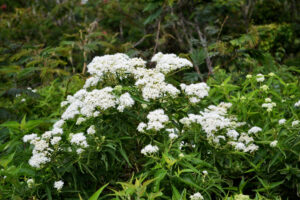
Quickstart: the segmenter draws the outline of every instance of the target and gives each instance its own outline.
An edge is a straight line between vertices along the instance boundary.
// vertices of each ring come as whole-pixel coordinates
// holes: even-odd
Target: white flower
[[[147,130],[151,130],[152,129],[158,131],[164,128],[164,124],[165,124],[169,121],[169,117],[168,116],[164,114],[164,110],[162,109],[158,109],[153,111],[152,111],[147,115],[147,119],[149,120],[147,124]]]
[[[22,100],[21,98],[21,102],[25,102],[26,100],[24,97]]]
[[[64,182],[61,180],[57,181],[55,181],[54,184],[54,188],[55,188],[59,191],[63,188]]]
[[[284,124],[286,121],[286,119],[281,119],[278,121],[279,125],[280,125]]]
[[[86,138],[82,132],[80,133],[79,133],[71,135],[71,141],[70,139],[71,144],[75,144],[82,147],[88,147],[88,145],[86,139]]]
[[[300,100],[297,102],[296,102],[294,106],[296,107],[300,107]]]
[[[190,200],[203,200],[204,199],[202,195],[198,192],[190,196]]]
[[[237,140],[237,138],[239,135],[239,133],[235,130],[228,130],[226,134],[227,136],[234,139],[235,140]]]
[[[272,102],[270,103],[266,103],[262,104],[263,109],[264,108],[267,108],[267,112],[270,112],[274,109],[272,108],[276,106],[276,103]]]
[[[141,150],[141,152],[142,154],[147,155],[155,153],[159,151],[158,147],[156,146],[157,145],[153,146],[150,144],[146,146]]]
[[[183,158],[184,156],[183,152],[182,154],[181,152],[179,155],[180,158]]]
[[[206,176],[207,174],[208,176],[208,172],[205,170],[201,172]]]
[[[174,133],[170,133],[169,136],[170,139],[173,140],[179,137],[178,136],[178,135]]]
[[[269,75],[271,77],[275,76],[275,73],[271,72],[267,75]]]
[[[239,143],[236,143],[235,148],[237,150],[239,150],[244,151],[246,148],[245,144],[241,142],[237,142]]]
[[[121,112],[123,112],[123,110],[127,107],[131,107],[133,106],[135,102],[134,101],[131,97],[129,93],[126,93],[122,94],[118,100],[118,103],[119,105],[117,109]]]
[[[278,142],[279,141],[275,140],[274,141],[270,143],[271,148],[272,147],[276,147]]]
[[[143,133],[145,128],[147,127],[147,124],[146,124],[142,122],[138,125],[137,130],[142,133]]]
[[[38,134],[33,134],[35,133],[29,135],[25,135],[23,138],[24,143],[25,142],[30,142],[38,138],[37,135]]]
[[[244,151],[245,152],[250,152],[251,153],[258,150],[259,147],[258,146],[254,144],[250,144],[249,147],[248,145]]]
[[[247,79],[251,79],[252,77],[251,73],[250,75],[249,73],[246,77]]]
[[[51,144],[54,145],[58,144],[61,139],[61,137],[60,136],[56,136],[51,139]]]
[[[298,120],[296,120],[292,122],[292,127],[297,126],[298,125],[300,121]]]
[[[82,117],[79,117],[76,122],[76,125],[80,125],[82,122],[86,121],[86,119]]]
[[[270,90],[268,89],[270,88],[266,85],[263,85],[259,88],[262,89],[264,91]]]
[[[189,99],[191,103],[197,103],[202,99],[207,96],[210,88],[209,87],[206,83],[202,82],[203,83],[191,84],[190,85],[180,84],[180,86],[181,88],[188,97],[189,95]]]
[[[84,152],[84,149],[80,148],[79,147],[76,151],[77,154],[80,154]]]
[[[28,179],[27,182],[28,188],[32,188],[33,187],[35,182],[34,183],[34,179]]]
[[[88,128],[87,133],[89,135],[91,135],[96,133],[95,127],[96,126],[92,125]]]
[[[192,63],[186,59],[182,58],[180,58],[174,54],[163,54],[160,52],[153,56],[151,60],[152,62],[156,62],[157,64],[155,69],[162,73],[166,74],[172,71],[185,67],[192,67]]]
[[[257,74],[256,77],[257,82],[263,82],[265,79],[263,74]]]
[[[265,98],[265,102],[270,103],[268,102],[272,102],[273,101],[269,98]]]
[[[50,161],[50,158],[45,155],[47,154],[43,153],[34,153],[30,159],[29,161],[29,165],[36,168],[41,168],[42,165],[45,164]]]
[[[248,129],[248,134],[250,134],[254,133],[254,134],[258,132],[261,132],[263,130],[259,127],[256,126],[252,127],[249,131]]]

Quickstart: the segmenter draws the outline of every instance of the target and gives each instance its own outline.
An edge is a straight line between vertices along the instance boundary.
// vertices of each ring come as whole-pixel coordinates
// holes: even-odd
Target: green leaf
[[[15,151],[14,153],[4,156],[3,155],[0,159],[0,165],[4,167],[5,169],[11,161],[12,161],[15,154]]]
[[[107,183],[107,184],[103,186],[94,193],[89,199],[90,200],[97,200],[98,199],[100,194],[101,194],[105,187],[108,187],[106,186],[110,183]]]

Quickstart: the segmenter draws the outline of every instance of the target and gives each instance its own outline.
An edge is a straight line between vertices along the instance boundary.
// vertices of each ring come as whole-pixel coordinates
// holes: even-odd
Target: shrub
[[[218,78],[222,71],[216,72],[215,78],[211,78],[205,83],[184,84],[177,80],[176,72],[192,67],[190,62],[173,54],[157,53],[151,60],[157,63],[155,68],[147,68],[145,61],[139,58],[130,58],[124,54],[108,55],[94,58],[87,68],[91,76],[81,89],[60,104],[66,109],[50,131],[28,134],[23,137],[23,141],[30,144],[25,147],[33,151],[28,163],[20,166],[24,169],[34,169],[34,173],[27,173],[19,184],[23,186],[22,196],[33,196],[37,198],[66,198],[80,195],[87,197],[106,183],[110,184],[109,189],[114,193],[105,190],[106,197],[115,196],[115,199],[187,199],[222,199],[231,194],[243,197],[243,193],[249,195],[249,198],[260,198],[260,194],[274,199],[281,195],[285,197],[296,198],[299,179],[298,173],[299,143],[299,98],[298,82],[294,80],[286,83],[275,73],[250,75],[239,85],[233,85],[230,75],[224,80]],[[8,177],[2,182],[9,185],[9,167],[2,165],[4,169],[1,173]],[[2,195],[11,196],[5,191]]]

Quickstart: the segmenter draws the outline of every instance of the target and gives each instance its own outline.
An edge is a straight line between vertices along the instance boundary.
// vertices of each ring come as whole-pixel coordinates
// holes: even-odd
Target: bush
[[[18,140],[24,135],[23,153],[17,152],[23,157],[17,159],[15,153],[7,154],[0,162],[3,169],[0,173],[7,178],[1,181],[2,198],[25,197],[56,199],[77,198],[87,198],[100,187],[109,183],[108,189],[105,189],[103,199],[187,199],[198,199],[251,198],[260,199],[265,197],[272,199],[281,197],[297,198],[299,173],[298,163],[299,153],[299,85],[298,80],[293,79],[286,82],[277,74],[250,74],[238,85],[234,84],[231,75],[224,80],[224,72],[220,70],[206,82],[187,84],[179,82],[177,73],[193,66],[191,62],[171,54],[158,53],[150,60],[157,63],[155,68],[147,68],[147,63],[139,58],[130,58],[124,54],[108,55],[94,58],[88,66],[88,71],[91,75],[82,88],[60,104],[65,108],[59,120],[55,122],[51,130],[44,132],[38,126],[30,127],[33,122],[24,119],[20,125],[6,122],[0,126],[10,129],[11,137]],[[27,159],[28,163],[18,161]],[[11,194],[11,187],[15,192]]]

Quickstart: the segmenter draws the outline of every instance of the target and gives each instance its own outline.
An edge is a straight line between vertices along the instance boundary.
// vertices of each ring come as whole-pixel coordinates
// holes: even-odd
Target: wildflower
[[[88,128],[87,133],[89,135],[91,135],[96,133],[95,127],[96,126],[92,125]]]
[[[262,105],[263,108],[267,108],[267,112],[270,112],[274,109],[272,108],[276,106],[276,103],[272,102],[273,103],[266,103],[262,104]]]
[[[76,151],[77,154],[80,154],[84,152],[84,149],[80,148],[79,147]]]
[[[293,105],[296,107],[300,107],[300,100]]]
[[[34,183],[34,179],[28,179],[27,182],[28,188],[32,188],[33,187],[35,182]]]
[[[266,97],[265,102],[271,102],[273,101],[269,98],[267,98]]]
[[[61,137],[60,136],[56,136],[51,139],[51,144],[54,145],[58,144],[61,139]]]
[[[122,94],[118,100],[118,103],[119,105],[117,109],[121,112],[123,112],[124,108],[128,107],[132,107],[133,106],[135,102],[134,101],[131,97],[129,93],[126,93]]]
[[[24,97],[22,100],[21,98],[21,102],[25,102],[26,100]]]
[[[270,90],[268,89],[270,88],[266,85],[263,85],[259,88],[262,89],[264,91]]]
[[[275,76],[275,73],[271,72],[267,75],[269,75],[271,77]]]
[[[292,127],[297,126],[298,125],[300,121],[298,120],[296,120],[292,122]]]
[[[147,155],[155,153],[159,151],[158,147],[156,146],[157,145],[153,146],[150,144],[146,146],[141,150],[141,152],[142,154]]]
[[[189,60],[182,58],[177,57],[175,54],[163,54],[160,52],[156,54],[155,54],[151,60],[152,62],[156,62],[157,63],[156,68],[156,70],[165,74],[170,73],[168,72],[174,71],[181,68],[186,67],[192,67],[192,63]]]
[[[227,136],[234,139],[235,141],[239,135],[239,133],[235,130],[228,130],[226,134]]]
[[[82,147],[88,147],[88,145],[86,139],[86,138],[82,132],[81,133],[73,134],[71,136],[71,141],[70,139],[71,144],[75,144]]]
[[[201,172],[206,176],[207,174],[208,176],[208,172],[205,170]]]
[[[146,126],[148,125],[143,122],[142,122],[138,125],[137,130],[142,133],[143,133],[145,128],[148,127]]]
[[[190,200],[203,200],[204,199],[202,195],[198,192],[190,196]]]
[[[82,117],[79,117],[76,122],[76,125],[80,125],[82,122],[86,121],[86,119]]]
[[[256,77],[257,82],[263,82],[265,79],[263,74],[257,74]]]
[[[197,103],[202,99],[207,96],[210,88],[209,87],[206,83],[203,82],[201,83],[187,85],[183,84],[180,85],[181,88],[188,97],[189,95],[189,99],[191,103]]]
[[[23,142],[30,142],[38,138],[37,135],[38,134],[32,133],[34,134],[26,135],[23,137]]]
[[[271,148],[272,147],[276,147],[278,142],[279,141],[275,140],[274,141],[270,143]]]
[[[254,133],[254,134],[263,130],[259,127],[256,126],[252,127],[249,131],[248,129],[248,134],[250,134]]]
[[[178,135],[174,133],[170,133],[169,136],[170,139],[173,140],[179,137],[178,136]]]
[[[284,124],[286,121],[286,119],[281,119],[278,121],[279,125],[280,125]]]
[[[55,181],[54,184],[54,188],[55,188],[59,191],[63,188],[64,182],[61,180],[57,181]]]

